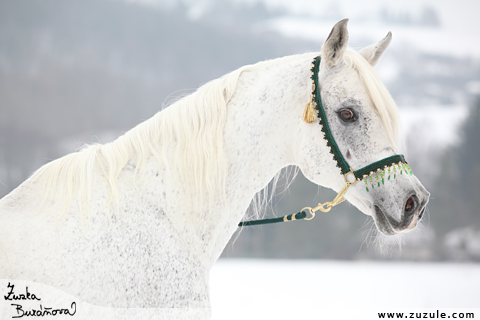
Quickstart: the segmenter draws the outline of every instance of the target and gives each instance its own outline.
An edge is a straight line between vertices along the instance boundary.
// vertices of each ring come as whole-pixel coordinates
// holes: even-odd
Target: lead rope
[[[238,227],[251,226],[257,225],[270,224],[282,222],[292,221],[305,219],[306,220],[312,220],[315,216],[315,211],[330,212],[331,208],[345,201],[344,195],[347,191],[350,186],[356,184],[357,181],[353,184],[347,181],[345,185],[331,202],[319,203],[317,207],[314,208],[308,207],[303,208],[300,212],[294,214],[286,215],[282,217],[265,219],[247,221],[243,221],[238,224]],[[310,217],[307,218],[307,212],[310,212]]]

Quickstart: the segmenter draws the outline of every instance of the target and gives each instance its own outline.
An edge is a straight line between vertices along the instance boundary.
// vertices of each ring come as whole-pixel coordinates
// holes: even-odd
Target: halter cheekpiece
[[[300,212],[282,217],[276,218],[240,222],[239,227],[250,225],[255,225],[297,220],[302,219],[311,220],[315,215],[316,211],[328,212],[333,206],[337,205],[345,200],[344,195],[347,191],[349,187],[354,185],[363,179],[365,183],[366,191],[369,192],[369,181],[372,189],[376,186],[379,187],[384,184],[388,172],[387,180],[390,180],[392,173],[395,180],[397,173],[397,169],[399,174],[413,174],[403,155],[397,154],[377,161],[357,170],[353,170],[343,156],[336,142],[330,129],[325,111],[322,103],[318,81],[318,74],[322,57],[318,56],[313,59],[311,71],[312,87],[311,99],[305,108],[303,119],[308,123],[312,123],[318,118],[321,129],[324,134],[324,138],[336,164],[345,180],[345,186],[342,188],[333,201],[320,204],[316,208],[307,207],[303,208]],[[311,216],[307,219],[307,211]]]

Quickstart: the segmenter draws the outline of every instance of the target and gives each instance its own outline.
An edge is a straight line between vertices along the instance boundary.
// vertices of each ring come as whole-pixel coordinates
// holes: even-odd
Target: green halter
[[[330,129],[325,111],[321,100],[320,87],[318,84],[318,75],[321,57],[317,55],[312,64],[312,74],[311,78],[313,82],[311,100],[307,108],[312,107],[316,110],[316,115],[318,119],[330,152],[333,158],[345,179],[345,185],[337,195],[333,201],[320,204],[315,208],[307,207],[303,208],[300,212],[282,217],[276,218],[240,222],[239,227],[250,225],[255,225],[297,220],[301,219],[312,220],[316,211],[329,212],[333,206],[337,205],[345,200],[344,195],[347,191],[349,187],[354,185],[363,179],[368,193],[369,191],[368,180],[372,189],[376,184],[378,188],[385,183],[385,177],[388,170],[388,176],[387,180],[390,180],[392,172],[394,178],[396,178],[398,166],[399,174],[413,174],[403,155],[397,154],[377,161],[357,170],[353,170],[343,156],[336,142]],[[306,219],[307,210],[312,216]],[[314,117],[306,122],[314,122]]]
[[[367,182],[367,178],[369,178],[373,189],[374,183],[371,176],[375,177],[379,188],[380,186],[380,180],[384,185],[384,178],[388,168],[388,179],[389,181],[391,172],[390,168],[393,167],[394,179],[396,176],[396,166],[398,166],[400,174],[409,172],[411,174],[413,174],[403,155],[399,154],[388,157],[373,163],[354,171],[352,169],[341,153],[337,145],[330,129],[325,111],[321,100],[320,91],[320,87],[318,84],[318,73],[321,60],[321,56],[316,56],[312,64],[312,74],[311,78],[313,82],[313,86],[312,99],[319,121],[330,151],[337,165],[347,180],[347,174],[353,174],[356,182],[365,179],[366,187],[367,191],[369,191]],[[349,183],[353,185],[353,181]]]

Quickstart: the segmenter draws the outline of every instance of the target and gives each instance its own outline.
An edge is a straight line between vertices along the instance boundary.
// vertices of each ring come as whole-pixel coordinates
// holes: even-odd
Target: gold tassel
[[[313,123],[315,120],[315,111],[314,106],[312,100],[305,106],[305,108],[303,114],[303,120],[308,123]]]

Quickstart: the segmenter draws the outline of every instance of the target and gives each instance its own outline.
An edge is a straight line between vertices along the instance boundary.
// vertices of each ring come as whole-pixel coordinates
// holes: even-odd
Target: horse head
[[[303,123],[305,137],[298,143],[302,155],[299,161],[299,166],[306,177],[315,183],[329,187],[338,192],[349,178],[352,185],[345,194],[345,198],[365,214],[372,216],[379,231],[386,235],[393,235],[413,229],[422,218],[430,194],[413,174],[406,162],[387,162],[398,153],[397,146],[399,127],[399,118],[397,109],[393,100],[373,69],[388,46],[392,37],[390,33],[382,40],[357,52],[347,48],[348,43],[347,18],[336,24],[322,47],[320,55],[312,67],[313,90],[312,99],[316,109],[314,113],[317,121],[306,121],[312,123]],[[344,173],[361,169],[366,167],[368,171],[349,177]],[[338,158],[343,158],[348,167],[344,172]],[[370,172],[370,164],[381,163]]]

